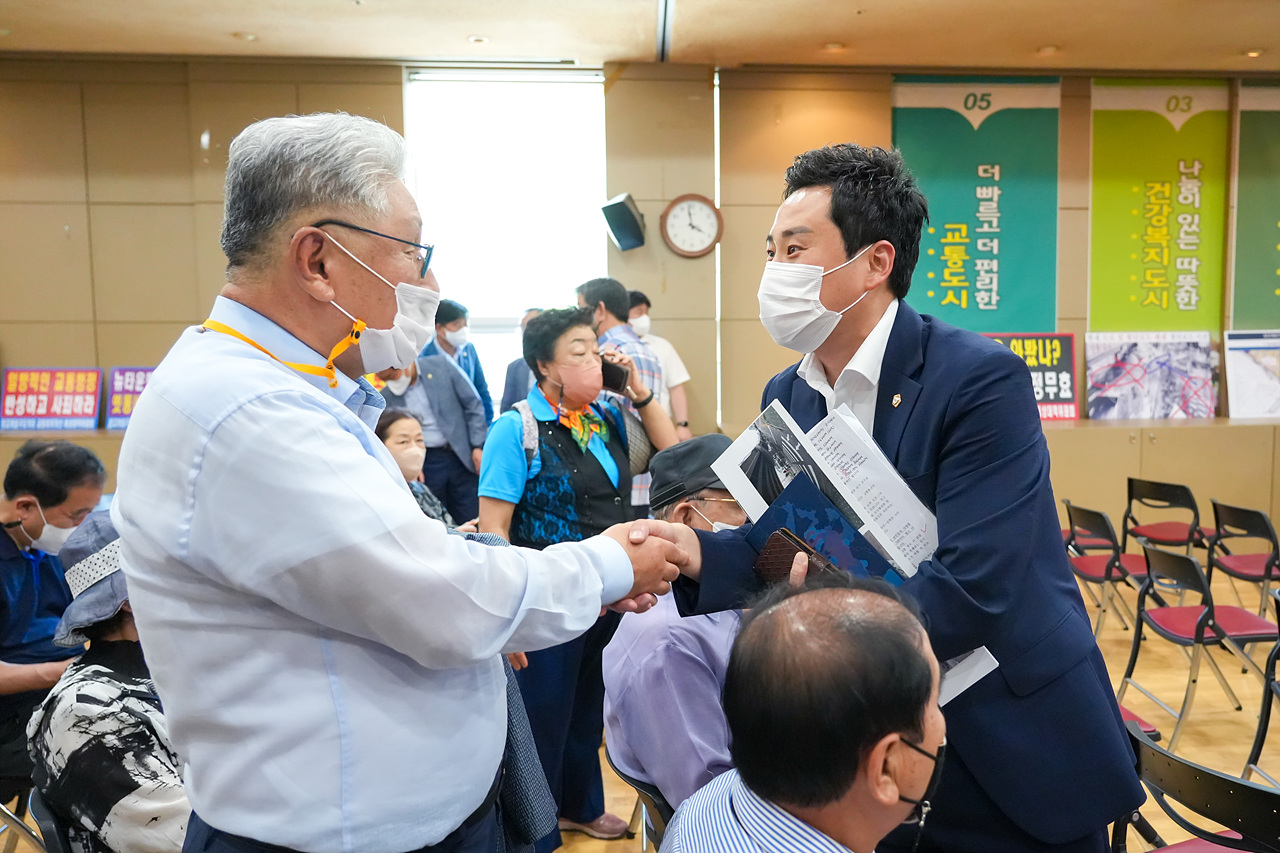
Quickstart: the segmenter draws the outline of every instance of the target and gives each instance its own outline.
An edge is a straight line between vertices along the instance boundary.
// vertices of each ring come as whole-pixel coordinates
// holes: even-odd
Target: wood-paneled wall
[[[185,327],[204,318],[224,280],[225,260],[218,242],[227,147],[233,137],[254,119],[335,109],[365,115],[403,130],[402,70],[399,66],[275,64],[220,62],[43,61],[0,59],[0,254],[0,366],[154,365]]]

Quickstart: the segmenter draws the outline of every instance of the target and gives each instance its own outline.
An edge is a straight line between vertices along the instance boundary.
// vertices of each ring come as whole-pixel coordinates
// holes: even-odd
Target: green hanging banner
[[[1093,120],[1089,300],[1089,329],[1093,331],[1176,331],[1215,330],[1221,328],[1229,132],[1228,85],[1225,81],[1094,80],[1092,90]]]
[[[1240,127],[1233,311],[1232,328],[1245,330],[1280,329],[1280,85],[1252,86],[1246,82],[1239,91]]]
[[[907,301],[916,309],[964,328],[980,332],[1054,332],[1056,328],[1056,268],[1059,81],[1055,78],[986,78],[899,76],[893,86],[893,139],[927,198],[930,216]]]

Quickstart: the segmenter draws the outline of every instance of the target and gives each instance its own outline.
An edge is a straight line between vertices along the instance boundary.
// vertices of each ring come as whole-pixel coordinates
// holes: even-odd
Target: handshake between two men
[[[611,604],[607,607],[620,613],[643,612],[658,603],[656,596],[669,593],[676,578],[682,574],[694,581],[700,581],[703,561],[702,542],[694,528],[684,524],[652,519],[645,519],[614,526],[603,533],[622,545],[632,563],[634,578],[633,586],[627,597]],[[789,569],[787,583],[796,587],[804,585],[810,571],[816,569],[808,553],[802,551],[795,554]],[[750,549],[744,541],[726,537],[726,541],[716,540],[717,547]]]
[[[669,593],[673,582],[682,574],[696,580],[700,577],[702,556],[700,542],[693,529],[686,525],[651,519],[614,525],[604,531],[603,535],[615,540],[623,547],[632,564],[634,580],[632,588],[626,597],[609,605],[609,609],[623,613],[632,612],[643,612],[656,604],[657,596]]]

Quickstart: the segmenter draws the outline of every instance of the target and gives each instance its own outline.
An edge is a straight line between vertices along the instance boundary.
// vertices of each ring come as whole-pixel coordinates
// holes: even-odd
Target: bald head
[[[724,685],[723,704],[731,735],[733,760],[744,782],[757,794],[773,802],[802,807],[824,806],[837,800],[850,788],[867,753],[883,736],[896,732],[920,739],[933,682],[926,635],[911,602],[886,583],[832,573],[818,582],[837,587],[795,589],[783,585],[768,592],[746,616],[733,648]]]

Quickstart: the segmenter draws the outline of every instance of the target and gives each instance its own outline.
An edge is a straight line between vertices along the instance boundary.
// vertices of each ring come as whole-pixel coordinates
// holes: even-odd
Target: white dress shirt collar
[[[243,304],[223,296],[218,296],[208,317],[232,328],[259,344],[281,361],[324,366],[326,358],[272,320]],[[336,388],[330,388],[325,378],[300,372],[295,372],[311,385],[339,402],[373,429],[385,405],[385,399],[362,377],[354,380],[338,370]]]
[[[842,370],[833,388],[827,380],[823,367],[812,353],[806,354],[798,366],[798,375],[825,398],[830,413],[844,403],[850,407],[869,432],[873,426],[876,393],[889,338],[898,310],[899,300],[894,299],[865,340]]]

